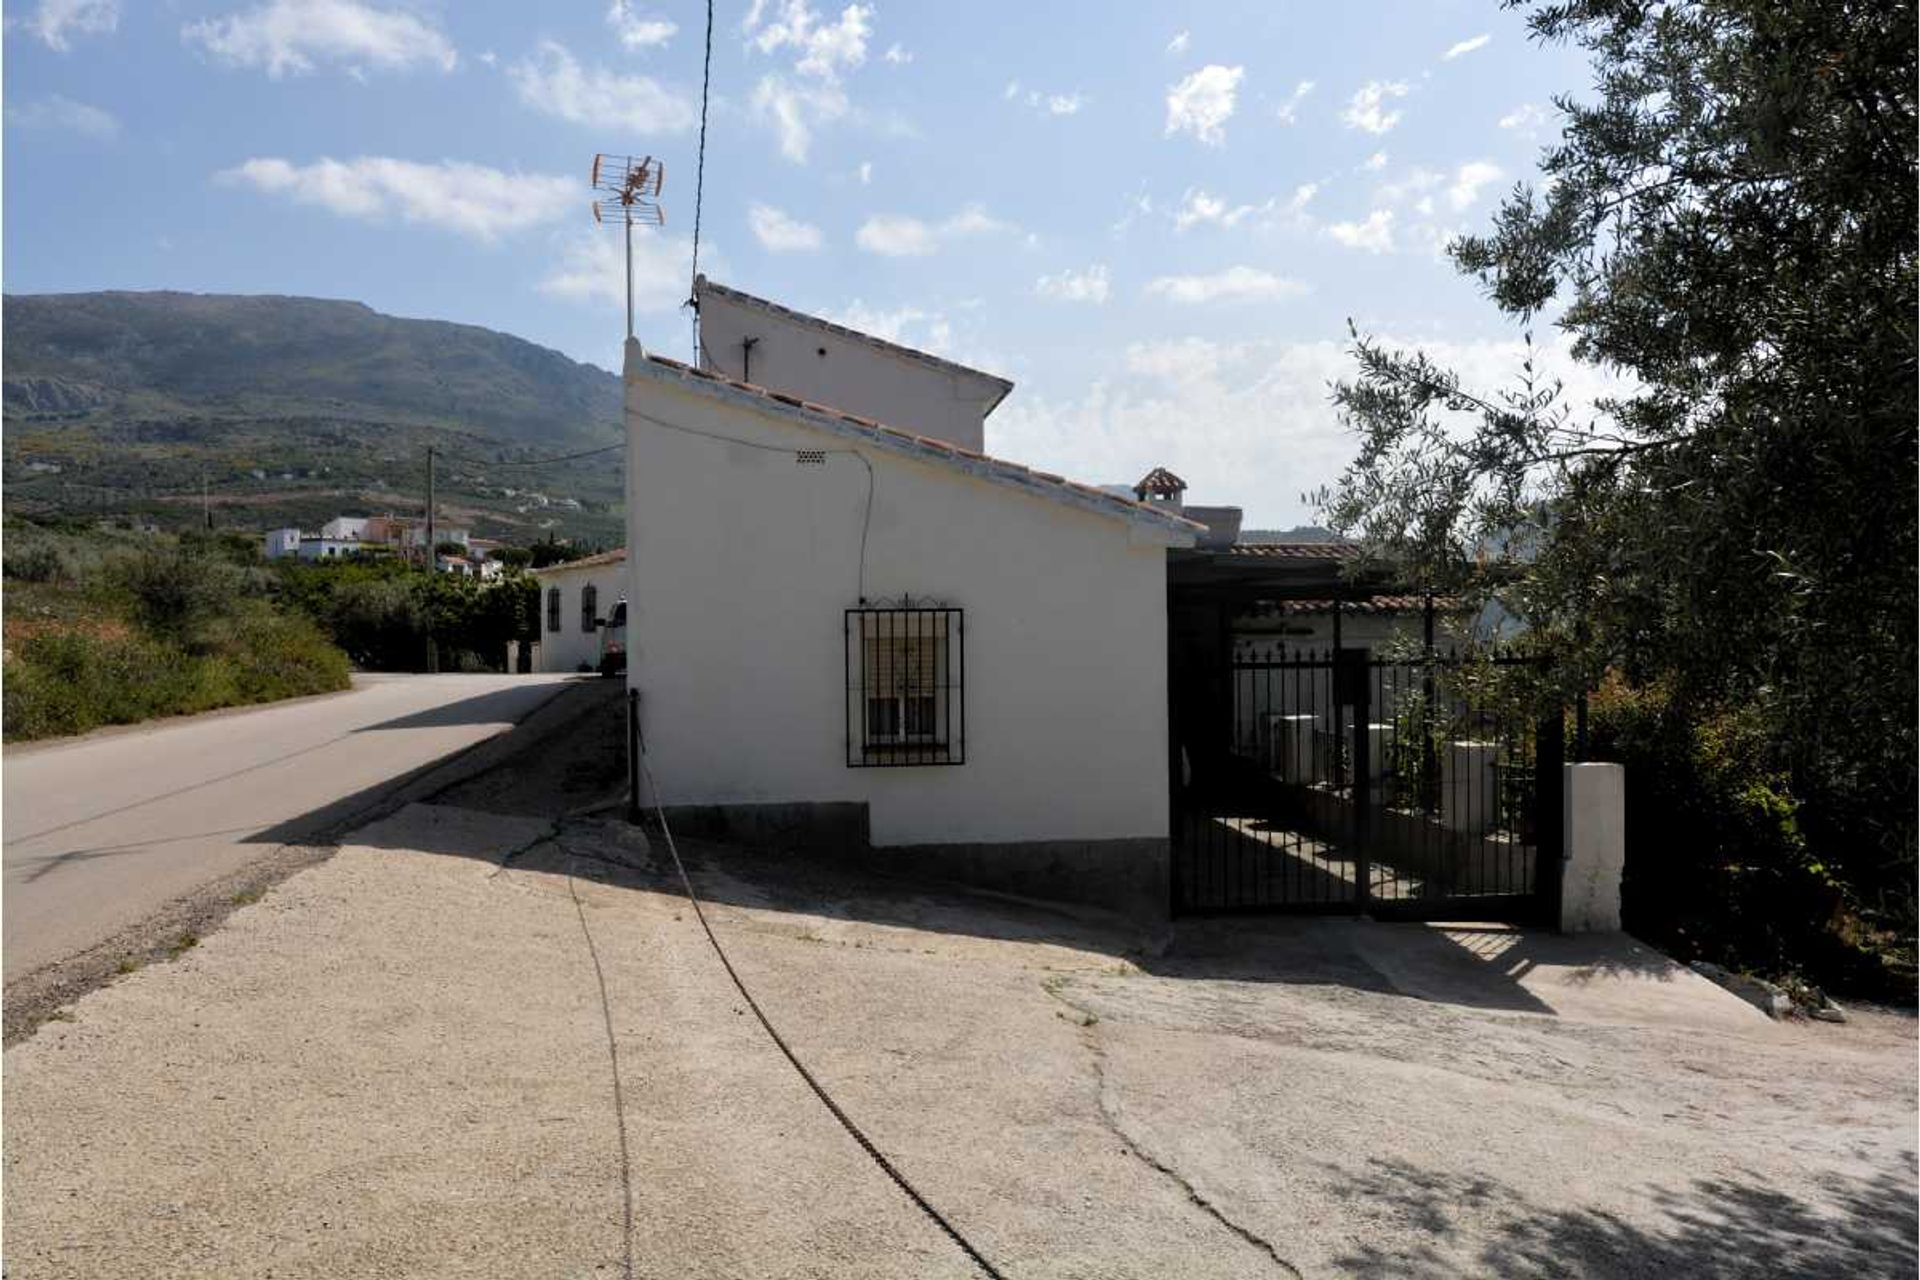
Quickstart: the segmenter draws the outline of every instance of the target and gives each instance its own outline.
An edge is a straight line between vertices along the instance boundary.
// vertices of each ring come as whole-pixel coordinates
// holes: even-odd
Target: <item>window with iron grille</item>
[[[964,629],[961,609],[940,607],[852,608],[845,614],[847,766],[868,767],[962,764],[965,756],[964,669]]]
[[[548,588],[546,607],[546,627],[551,634],[561,631],[561,589],[556,585]]]
[[[582,633],[592,633],[596,628],[597,604],[597,588],[593,583],[584,584],[581,590],[581,615],[580,622]]]

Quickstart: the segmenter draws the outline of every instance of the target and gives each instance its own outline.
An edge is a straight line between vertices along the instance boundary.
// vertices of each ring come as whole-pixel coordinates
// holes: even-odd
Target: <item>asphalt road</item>
[[[358,676],[352,692],[6,751],[4,757],[4,971],[7,984],[141,921],[168,902],[240,867],[277,845],[300,840],[363,795],[370,804],[390,781],[503,731],[560,690],[567,676]]]

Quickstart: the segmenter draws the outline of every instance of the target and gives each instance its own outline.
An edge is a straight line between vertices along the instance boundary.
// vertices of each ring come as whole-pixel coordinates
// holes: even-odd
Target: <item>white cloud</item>
[[[698,121],[694,103],[647,76],[621,74],[603,69],[583,67],[562,44],[544,40],[533,56],[508,69],[522,102],[544,113],[577,124],[644,135],[671,134],[689,130]]]
[[[842,74],[865,63],[873,9],[861,4],[849,4],[835,21],[825,22],[807,0],[755,0],[742,25],[752,47],[769,57],[787,50],[794,55],[792,69],[798,80],[778,71],[761,76],[750,101],[753,114],[774,131],[783,157],[796,164],[807,161],[815,131],[848,115],[852,106],[842,84]]]
[[[557,265],[536,287],[547,295],[603,306],[611,313],[625,307],[625,267],[623,242],[620,235],[583,231],[568,242]],[[635,227],[633,234],[634,307],[643,312],[664,312],[677,309],[687,296],[691,247],[689,237],[671,236],[650,227]],[[702,267],[724,275],[724,263],[716,247],[702,240]]]
[[[16,25],[40,38],[47,47],[58,52],[68,52],[75,36],[112,34],[117,28],[119,9],[117,0],[42,0],[29,17],[10,20],[8,25]]]
[[[1158,464],[1187,478],[1193,502],[1241,505],[1247,528],[1285,528],[1314,518],[1300,495],[1335,479],[1359,447],[1328,399],[1328,383],[1354,377],[1355,367],[1345,341],[1291,342],[1267,337],[1227,343],[1190,337],[1133,345],[1125,351],[1125,372],[1069,397],[1050,399],[1031,387],[1002,406],[992,419],[995,449],[1042,469],[1096,482],[1130,482]],[[1485,392],[1511,384],[1525,355],[1518,341],[1486,340],[1420,344],[1438,363],[1458,371],[1468,386]],[[1583,407],[1619,388],[1591,367],[1569,359],[1564,339],[1557,338],[1535,349],[1536,367],[1567,382],[1569,403]],[[1390,347],[1410,345],[1383,334]]]
[[[1394,245],[1393,236],[1394,214],[1389,210],[1375,209],[1361,222],[1340,222],[1327,226],[1327,234],[1343,246],[1377,254],[1391,251]]]
[[[873,169],[871,161],[862,161],[858,167],[857,172],[858,181],[864,186],[871,184]]]
[[[478,54],[477,58],[481,63],[490,67],[495,66],[498,60],[497,54],[491,50],[486,50]]]
[[[771,55],[786,48],[796,54],[795,71],[833,82],[844,72],[864,63],[871,30],[872,7],[859,4],[847,5],[835,22],[822,22],[819,12],[804,0],[776,0],[771,7],[763,0],[756,0],[743,25],[753,45],[763,54]],[[770,20],[766,20],[768,8],[776,9]]]
[[[1396,181],[1381,183],[1376,190],[1378,200],[1385,204],[1409,206],[1419,215],[1432,215],[1435,207],[1432,193],[1447,182],[1446,176],[1440,172],[1416,165]]]
[[[1442,60],[1451,60],[1475,51],[1487,45],[1491,39],[1490,34],[1483,34],[1458,42],[1448,48],[1442,56]]]
[[[1237,265],[1210,275],[1162,276],[1150,281],[1146,287],[1146,293],[1182,304],[1198,304],[1222,301],[1280,300],[1306,294],[1308,288],[1299,282],[1245,265]]]
[[[937,248],[938,238],[930,225],[918,219],[895,215],[875,215],[863,223],[856,233],[856,243],[863,249],[886,256],[920,256],[930,254]]]
[[[1056,275],[1042,276],[1036,281],[1035,292],[1038,296],[1059,301],[1104,304],[1110,297],[1109,269],[1103,264],[1097,264],[1081,272],[1066,270]]]
[[[108,140],[118,135],[120,124],[116,117],[104,109],[53,94],[25,104],[7,108],[5,115],[5,124],[30,129],[71,132],[96,140]]]
[[[320,63],[339,64],[353,74],[369,69],[405,70],[421,64],[451,71],[458,60],[452,44],[437,27],[407,11],[381,8],[355,0],[269,0],[265,5],[221,18],[190,23],[181,30],[184,41],[202,46],[218,59],[232,65],[261,69],[272,77],[311,72]]]
[[[677,31],[677,24],[668,19],[642,16],[635,11],[630,0],[613,0],[606,16],[607,23],[614,31],[624,46],[630,49],[645,49],[665,45]]]
[[[1188,189],[1183,195],[1180,207],[1174,212],[1175,231],[1184,232],[1197,225],[1208,223],[1230,228],[1255,212],[1257,207],[1250,205],[1229,206],[1225,200],[1198,189]]]
[[[771,123],[778,139],[782,155],[791,162],[804,163],[809,155],[814,132],[820,127],[844,117],[850,109],[846,93],[836,84],[812,84],[796,82],[781,74],[773,73],[762,77],[754,91],[750,104],[756,115]]]
[[[1244,76],[1244,68],[1210,64],[1170,87],[1166,99],[1167,113],[1165,134],[1170,136],[1178,132],[1190,132],[1203,144],[1217,146],[1225,144],[1224,126],[1234,113],[1238,88]]]
[[[817,227],[795,219],[780,209],[764,204],[756,203],[750,207],[748,216],[751,230],[762,247],[772,252],[812,251],[821,248],[822,235]]]
[[[512,173],[469,163],[450,161],[429,164],[382,157],[359,157],[345,162],[327,158],[302,166],[280,158],[255,158],[215,176],[219,183],[246,186],[344,216],[376,221],[395,213],[405,222],[436,225],[484,243],[506,234],[551,221],[579,209],[582,196],[578,179],[551,175]]]
[[[1002,97],[1008,101],[1021,101],[1029,108],[1043,114],[1061,116],[1077,114],[1089,99],[1077,91],[1069,94],[1057,93],[1046,93],[1037,89],[1023,89],[1018,81],[1008,83]]]
[[[1277,116],[1282,124],[1290,126],[1296,122],[1298,109],[1308,95],[1314,91],[1317,82],[1309,80],[1299,82],[1290,96],[1277,110]]]
[[[1477,161],[1462,165],[1456,173],[1454,180],[1447,193],[1449,202],[1454,210],[1461,212],[1476,202],[1482,187],[1503,177],[1502,170],[1491,162]]]
[[[1196,226],[1208,224],[1230,229],[1250,220],[1262,227],[1302,227],[1311,222],[1305,210],[1319,190],[1319,183],[1309,183],[1298,186],[1288,198],[1272,197],[1259,204],[1232,204],[1203,190],[1190,188],[1184,193],[1180,204],[1173,214],[1175,230],[1182,233]]]
[[[1515,131],[1529,138],[1537,136],[1550,117],[1549,112],[1537,104],[1526,103],[1517,107],[1498,121],[1498,125],[1501,129]]]
[[[1388,154],[1382,150],[1372,154],[1361,166],[1364,171],[1377,172],[1384,169],[1388,161]]]
[[[875,215],[868,218],[856,232],[856,243],[864,250],[884,256],[923,256],[933,253],[949,240],[988,233],[1014,230],[1013,225],[989,216],[983,208],[977,204],[967,206],[942,222],[934,223],[903,215]]]
[[[903,48],[899,43],[895,42],[888,47],[883,56],[884,60],[891,65],[906,65],[912,63],[916,54]]]
[[[1342,120],[1351,128],[1357,128],[1376,135],[1384,134],[1396,126],[1404,114],[1397,110],[1385,110],[1386,100],[1403,97],[1410,91],[1406,83],[1396,82],[1372,81],[1357,91],[1342,114]]]
[[[1190,44],[1190,31],[1181,29],[1167,44],[1166,49],[1167,54],[1177,54],[1185,52]]]

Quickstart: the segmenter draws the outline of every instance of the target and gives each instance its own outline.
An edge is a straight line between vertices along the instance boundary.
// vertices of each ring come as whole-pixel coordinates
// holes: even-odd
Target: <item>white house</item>
[[[602,639],[596,622],[611,618],[616,605],[629,598],[626,548],[619,549],[532,571],[541,589],[541,629],[532,664],[536,672],[570,672],[597,669]]]
[[[1011,381],[792,310],[779,304],[696,277],[695,284],[703,367],[732,378],[859,414],[893,427],[944,441],[964,449],[983,450],[983,421],[1013,389]]]
[[[305,560],[326,560],[348,556],[360,550],[362,544],[356,539],[351,539],[303,534],[298,528],[283,528],[269,531],[265,540],[265,554],[267,559],[276,559],[292,556]]]
[[[320,532],[323,537],[344,540],[364,540],[367,536],[369,519],[362,517],[337,516],[324,524]]]
[[[650,773],[668,810],[728,831],[772,827],[790,844],[870,841],[875,857],[909,859],[919,871],[1154,914],[1166,910],[1169,837],[1167,549],[1191,545],[1200,527],[1175,513],[983,454],[983,421],[1010,384],[702,281],[702,334],[710,368],[694,369],[627,344],[629,685],[638,691]],[[771,389],[738,379],[747,359],[755,380],[792,379]],[[914,431],[881,424],[880,415],[918,420]]]

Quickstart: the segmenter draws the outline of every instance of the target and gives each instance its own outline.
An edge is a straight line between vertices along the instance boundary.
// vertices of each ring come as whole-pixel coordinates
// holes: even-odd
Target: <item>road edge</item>
[[[261,856],[170,901],[145,918],[82,951],[41,966],[5,984],[0,1016],[0,1047],[9,1048],[30,1038],[38,1028],[74,1001],[148,965],[174,959],[220,927],[233,912],[257,901],[276,885],[332,857],[343,835],[495,768],[541,743],[619,695],[617,682],[584,680],[555,683],[553,690],[504,730],[392,779],[360,805],[301,842],[264,846]]]

